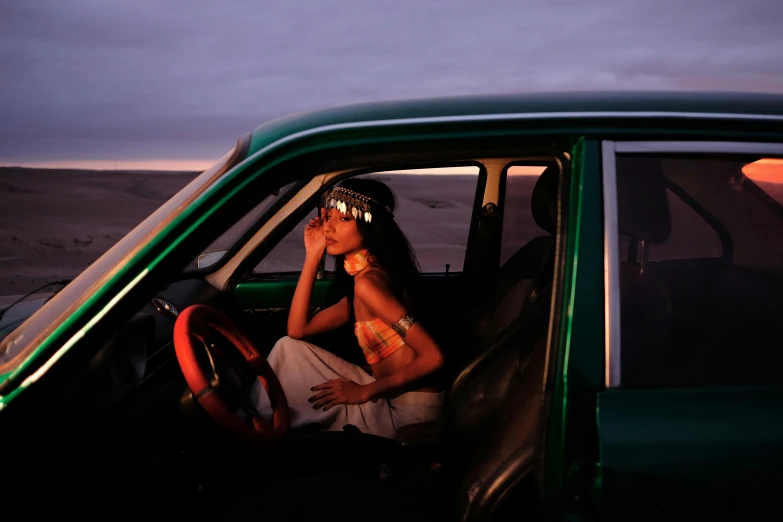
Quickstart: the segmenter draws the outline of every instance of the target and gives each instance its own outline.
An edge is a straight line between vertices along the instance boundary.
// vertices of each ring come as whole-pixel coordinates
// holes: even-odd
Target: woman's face
[[[351,214],[344,214],[335,208],[329,208],[326,214],[326,222],[324,226],[324,231],[326,239],[326,249],[327,253],[334,256],[355,253],[363,248],[363,239],[358,229],[356,221]]]

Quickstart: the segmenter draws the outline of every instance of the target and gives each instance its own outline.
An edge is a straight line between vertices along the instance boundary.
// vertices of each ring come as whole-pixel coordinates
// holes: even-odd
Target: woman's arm
[[[434,372],[443,366],[444,358],[441,349],[421,324],[417,322],[409,328],[404,338],[405,342],[416,354],[416,358],[410,363],[396,372],[373,382],[365,385],[366,400],[370,400],[408,387],[420,379]],[[375,315],[388,325],[392,325],[398,322],[407,312],[405,308],[394,296],[384,280],[379,275],[369,274],[355,282],[355,294]]]
[[[444,363],[442,352],[435,341],[419,323],[414,323],[408,330],[405,336],[405,342],[416,354],[415,360],[393,373],[364,386],[348,379],[333,379],[313,387],[311,391],[317,392],[309,399],[315,409],[323,408],[325,411],[339,404],[363,404],[375,398],[390,394],[407,388],[420,379],[439,369]],[[406,312],[404,306],[394,297],[387,284],[379,275],[368,274],[354,281],[355,296],[360,300],[378,317],[388,325],[394,325]]]
[[[345,297],[337,303],[327,308],[320,311],[302,325],[296,324],[292,329],[291,312],[289,312],[288,331],[288,336],[295,339],[300,339],[320,333],[332,330],[347,323],[350,319],[350,312],[348,304],[348,298]]]
[[[350,318],[350,312],[347,297],[335,304],[310,317],[310,304],[312,291],[321,259],[326,247],[323,229],[325,210],[321,209],[320,216],[312,219],[305,228],[304,239],[306,254],[304,265],[296,287],[289,311],[287,326],[287,332],[290,337],[297,339],[336,328],[346,323]]]

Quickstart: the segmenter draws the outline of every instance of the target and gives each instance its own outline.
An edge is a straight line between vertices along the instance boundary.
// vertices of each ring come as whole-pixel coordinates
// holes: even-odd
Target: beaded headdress
[[[343,187],[336,187],[332,191],[327,199],[327,208],[337,208],[342,214],[348,214],[349,210],[354,219],[361,219],[368,223],[372,222],[372,209],[371,204],[390,213],[392,212],[389,207],[367,196]]]

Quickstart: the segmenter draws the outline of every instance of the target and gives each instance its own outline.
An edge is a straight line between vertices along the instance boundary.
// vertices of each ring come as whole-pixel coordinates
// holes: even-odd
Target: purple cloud
[[[5,0],[0,6],[0,163],[77,159],[217,159],[245,132],[266,120],[292,112],[352,102],[441,95],[559,90],[648,89],[740,90],[783,92],[783,31],[783,2],[760,0],[720,0],[609,2],[560,1],[498,2],[386,0],[371,2],[348,0],[263,3],[255,1],[142,0],[105,2],[98,0]]]

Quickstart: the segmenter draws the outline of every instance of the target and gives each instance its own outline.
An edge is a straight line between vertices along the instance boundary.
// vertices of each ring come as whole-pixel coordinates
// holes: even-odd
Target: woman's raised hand
[[[324,231],[324,227],[326,220],[326,208],[320,208],[320,215],[310,220],[306,226],[304,232],[304,243],[307,254],[321,256],[326,248],[326,243]]]

